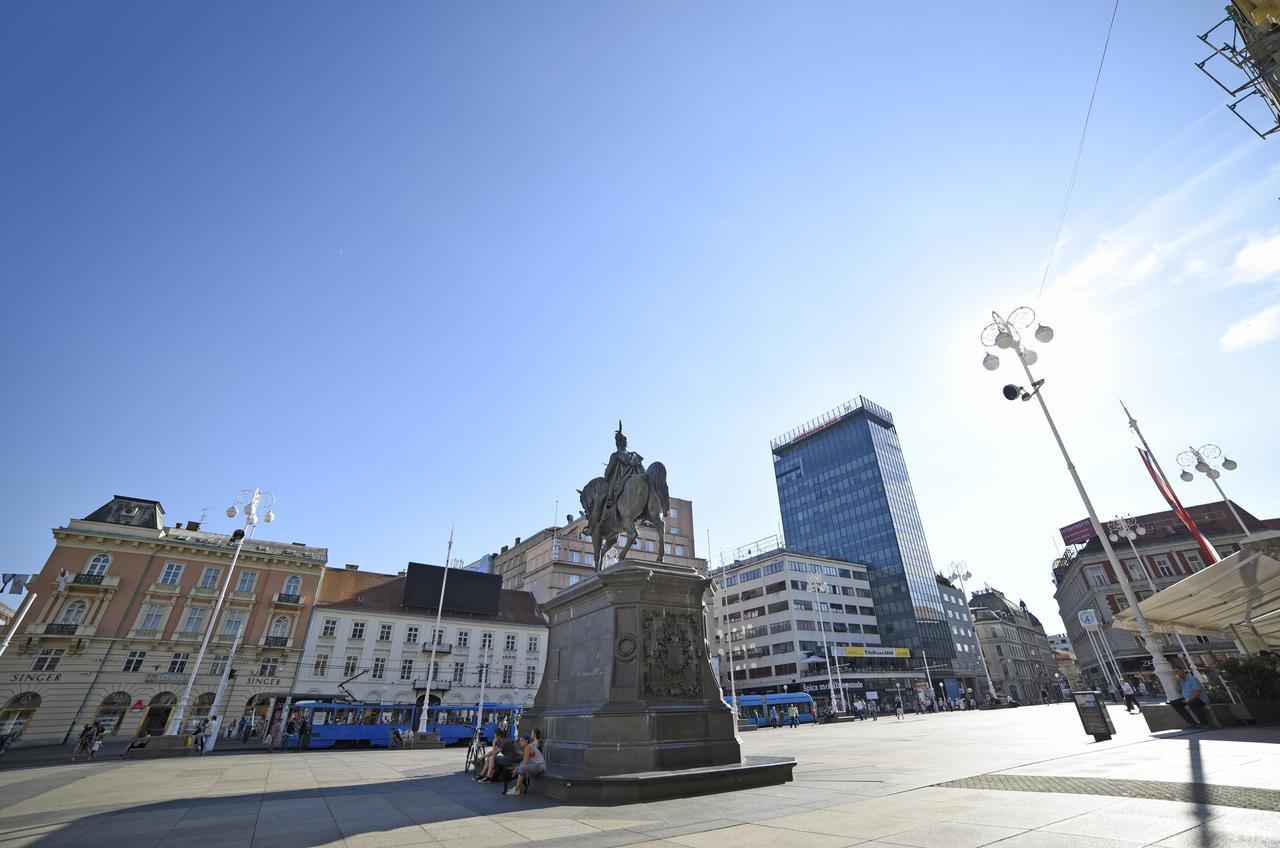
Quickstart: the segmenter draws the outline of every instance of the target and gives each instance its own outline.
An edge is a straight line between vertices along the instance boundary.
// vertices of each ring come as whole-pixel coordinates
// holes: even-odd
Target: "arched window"
[[[79,625],[87,609],[87,603],[83,600],[75,600],[67,605],[64,609],[60,619],[60,624],[71,625]]]
[[[290,620],[287,616],[279,616],[274,621],[272,625],[270,635],[276,637],[288,637]]]
[[[296,575],[290,575],[284,583],[284,588],[282,594],[287,595],[300,595],[300,578]]]
[[[0,711],[0,735],[8,736],[10,742],[16,741],[20,737],[41,704],[41,696],[34,692],[23,692],[10,699],[5,708]]]
[[[101,576],[105,574],[110,564],[111,560],[110,554],[104,552],[100,552],[91,557],[86,565],[84,573],[93,576]]]
[[[116,691],[106,696],[102,701],[95,716],[94,720],[102,725],[106,734],[116,734],[128,710],[131,702],[130,693],[122,691]]]

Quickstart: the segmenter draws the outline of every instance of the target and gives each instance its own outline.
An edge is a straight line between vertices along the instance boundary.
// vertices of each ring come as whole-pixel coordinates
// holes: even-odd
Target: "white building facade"
[[[314,610],[294,691],[320,700],[352,700],[363,703],[405,704],[421,701],[426,688],[434,636],[436,669],[431,689],[431,704],[462,705],[479,703],[483,683],[485,702],[529,707],[542,678],[548,629],[529,592],[502,590],[496,616],[445,611],[437,631],[434,612],[409,611],[400,605],[404,576],[354,572],[348,567],[333,583]]]

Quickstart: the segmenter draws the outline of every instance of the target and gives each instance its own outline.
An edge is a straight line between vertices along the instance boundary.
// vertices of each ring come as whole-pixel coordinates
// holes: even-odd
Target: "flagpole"
[[[1137,422],[1121,398],[1120,403],[1128,419],[1129,426],[1138,437],[1146,454],[1170,492],[1173,492],[1172,484],[1160,465],[1155,453],[1151,449],[1140,429]],[[1197,542],[1203,553],[1211,556],[1211,561],[1205,565],[1211,565],[1220,560],[1217,550],[1197,528],[1188,527],[1194,536],[1198,536]]]
[[[20,610],[10,624],[9,630],[5,637],[3,644],[0,644],[0,656],[3,656],[9,645],[15,633],[17,633],[23,619],[34,604],[37,593],[29,591],[27,596],[24,600],[25,606],[20,605]]]
[[[435,678],[436,650],[439,643],[439,638],[447,578],[450,565],[454,529],[451,525],[446,558],[443,572],[435,622],[431,635],[431,650],[422,712],[419,721],[418,733],[425,733],[429,718],[430,694]]]

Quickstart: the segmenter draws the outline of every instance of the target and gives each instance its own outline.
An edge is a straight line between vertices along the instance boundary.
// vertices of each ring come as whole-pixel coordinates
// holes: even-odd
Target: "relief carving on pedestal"
[[[645,635],[644,648],[644,692],[646,696],[673,697],[696,697],[702,694],[699,664],[702,659],[698,646],[703,643],[701,623],[696,613],[647,610],[642,613],[642,631]]]

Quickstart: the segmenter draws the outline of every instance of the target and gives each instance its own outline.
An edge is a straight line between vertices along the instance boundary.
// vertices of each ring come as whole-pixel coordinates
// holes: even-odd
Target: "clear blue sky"
[[[859,393],[895,412],[936,565],[963,558],[976,574],[1056,624],[1049,573],[1054,529],[1084,515],[1036,408],[1000,399],[1007,372],[984,373],[977,338],[992,309],[1037,303],[1059,339],[1041,351],[1040,370],[1075,457],[1104,515],[1162,507],[1134,454],[1116,398],[1128,399],[1168,465],[1187,442],[1219,441],[1242,465],[1223,481],[1249,510],[1280,516],[1275,448],[1280,320],[1279,138],[1262,143],[1224,109],[1225,95],[1192,66],[1207,52],[1194,37],[1221,17],[1221,3],[1122,4],[1062,245],[1043,298],[1036,299],[1112,4],[976,4],[956,10],[855,3],[233,3],[211,4],[8,3],[1,12],[0,280],[4,281],[3,570],[37,570],[52,546],[48,531],[120,494],[160,499],[176,521],[209,512],[212,529],[231,529],[221,512],[236,489],[260,484],[280,497],[271,537],[329,546],[332,561],[392,572],[409,560],[442,561],[451,523],[457,525],[455,555],[470,561],[573,510],[574,489],[600,470],[621,417],[637,450],[668,465],[673,493],[691,499],[716,552],[776,532],[778,517],[768,439]],[[1207,482],[1181,490],[1189,502],[1210,499]]]

